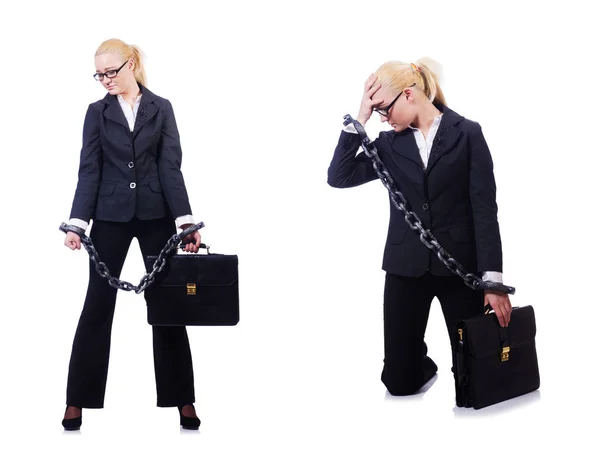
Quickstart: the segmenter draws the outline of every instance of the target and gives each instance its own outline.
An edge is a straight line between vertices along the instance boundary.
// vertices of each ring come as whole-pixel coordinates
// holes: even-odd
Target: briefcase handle
[[[204,227],[204,225],[201,221],[201,223],[193,225],[183,230],[178,234],[173,237],[177,237],[180,241],[178,248],[183,249],[186,244],[182,242],[187,236]],[[201,243],[199,248],[207,250],[207,254],[210,254],[210,246],[206,245],[205,243]]]
[[[487,315],[493,313],[495,314],[495,312],[489,303],[485,305],[484,310],[484,314]],[[514,310],[521,308],[521,306],[511,306],[511,309]]]
[[[199,247],[201,249],[206,249],[208,255],[209,253],[210,255],[210,246],[204,243],[201,243]],[[184,243],[182,241],[178,247],[180,249],[182,249],[187,245]]]

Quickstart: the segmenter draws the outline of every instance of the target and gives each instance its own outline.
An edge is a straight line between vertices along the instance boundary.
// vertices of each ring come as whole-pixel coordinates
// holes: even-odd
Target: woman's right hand
[[[374,107],[382,103],[383,99],[371,100],[376,91],[381,88],[381,84],[377,82],[377,76],[372,73],[366,81],[364,86],[364,90],[357,120],[364,126],[368,120],[371,116]]]
[[[76,250],[75,249],[79,250],[81,247],[81,240],[79,235],[73,232],[69,231],[68,231],[65,238],[64,245],[72,250]]]

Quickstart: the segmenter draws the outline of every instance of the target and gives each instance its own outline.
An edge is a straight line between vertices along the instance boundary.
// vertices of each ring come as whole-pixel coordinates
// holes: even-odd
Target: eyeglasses
[[[398,99],[404,92],[404,88],[393,100],[387,107],[380,109],[374,109],[374,111],[381,115],[385,117],[388,117],[391,109],[394,104]],[[416,84],[417,83],[413,83],[413,84],[409,86],[409,88],[415,86]]]
[[[111,78],[115,78],[118,73],[129,61],[130,60],[128,60],[119,67],[118,69],[114,70],[115,69],[106,71],[108,72],[102,73],[96,73],[92,76],[98,81],[103,81],[104,77]]]

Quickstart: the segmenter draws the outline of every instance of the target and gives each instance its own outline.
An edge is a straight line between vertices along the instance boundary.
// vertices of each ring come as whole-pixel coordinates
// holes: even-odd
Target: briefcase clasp
[[[196,284],[194,283],[187,283],[187,295],[196,295]]]
[[[501,361],[504,362],[508,361],[509,359],[510,346],[507,346],[502,348],[501,357]]]

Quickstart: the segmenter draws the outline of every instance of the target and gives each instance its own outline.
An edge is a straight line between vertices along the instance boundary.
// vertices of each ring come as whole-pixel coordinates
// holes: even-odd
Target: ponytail
[[[435,60],[428,58],[422,58],[417,61],[417,67],[422,78],[423,84],[423,90],[431,102],[446,105],[445,97],[439,83],[438,75],[441,74],[441,67]]]
[[[144,86],[148,85],[147,84],[147,80],[144,65],[142,59],[142,55],[141,51],[139,47],[135,45],[129,45],[135,64],[135,69],[134,74],[137,82]]]

